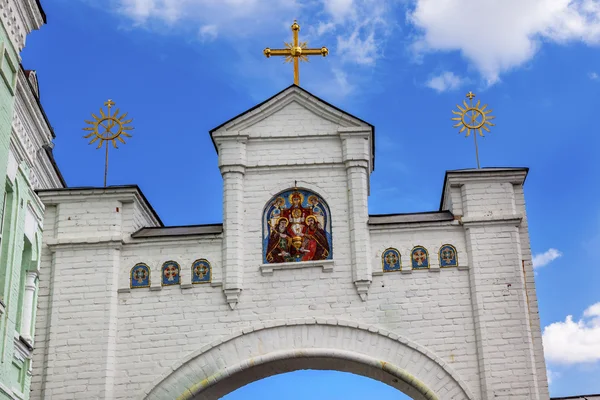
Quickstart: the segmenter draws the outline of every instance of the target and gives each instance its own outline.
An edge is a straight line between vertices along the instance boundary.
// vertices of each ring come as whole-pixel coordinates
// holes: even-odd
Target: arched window
[[[416,246],[412,249],[411,253],[412,269],[429,269],[430,265],[428,252],[425,247],[421,246]]]
[[[382,262],[383,272],[392,272],[401,270],[401,257],[400,253],[397,249],[393,248],[387,248],[382,254]]]
[[[329,207],[325,201],[317,194],[309,190],[295,188],[280,193],[272,198],[266,205],[263,216],[263,263],[272,263],[296,262],[332,259],[332,252],[331,217]]]
[[[178,263],[174,261],[168,261],[163,264],[162,269],[162,286],[177,285],[180,283],[180,268]]]
[[[205,259],[200,259],[193,262],[192,267],[192,271],[191,275],[193,284],[209,283],[211,282],[212,274],[211,265],[209,261]]]
[[[150,269],[146,264],[142,263],[138,263],[131,269],[130,274],[130,288],[134,289],[135,288],[143,288],[150,287]]]
[[[458,261],[456,248],[453,245],[447,244],[440,246],[439,253],[439,257],[440,267],[444,268],[447,267],[458,267]]]

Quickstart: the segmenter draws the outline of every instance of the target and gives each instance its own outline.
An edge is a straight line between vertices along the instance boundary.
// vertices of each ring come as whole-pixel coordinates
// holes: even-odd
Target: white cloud
[[[215,40],[218,34],[218,29],[216,25],[212,24],[202,26],[199,30],[199,35],[202,40],[207,41]]]
[[[452,72],[447,71],[433,77],[426,82],[426,86],[439,92],[444,92],[450,90],[454,90],[460,88],[464,83],[464,79],[456,75]]]
[[[373,65],[375,61],[380,55],[380,50],[373,31],[369,35],[363,38],[360,37],[357,29],[347,37],[343,36],[337,36],[337,51],[344,61],[353,61],[359,64],[366,65]]]
[[[533,268],[536,269],[548,265],[549,263],[562,256],[562,254],[558,249],[551,248],[543,253],[539,253],[534,255],[532,260],[533,264]]]
[[[578,41],[590,44],[598,44],[600,40],[600,3],[595,0],[416,0],[416,5],[408,14],[408,20],[419,29],[420,33],[414,44],[414,49],[419,55],[431,51],[460,51],[480,72],[490,85],[498,81],[501,73],[522,65],[532,59],[543,41],[551,41],[559,43]]]
[[[355,63],[361,65],[374,65],[376,61],[383,56],[383,49],[390,31],[391,16],[387,0],[321,0],[323,4],[323,9],[328,16],[327,20],[319,23],[316,33],[320,35],[333,32],[337,37],[337,54],[343,62]]]
[[[600,80],[600,76],[595,72],[590,72],[588,75],[588,77],[592,80],[596,81]]]
[[[198,41],[205,42],[219,40],[238,54],[236,63],[243,64],[243,68],[231,63],[230,68],[243,70],[251,83],[259,76],[265,77],[265,68],[281,71],[273,67],[266,67],[262,51],[265,47],[282,48],[284,42],[291,42],[290,26],[295,18],[301,26],[300,41],[307,41],[310,47],[329,46],[331,56],[324,62],[316,63],[314,75],[328,81],[331,89],[335,88],[335,98],[355,92],[355,82],[365,78],[364,67],[372,68],[382,56],[394,16],[388,9],[396,0],[177,0],[103,0],[116,6],[111,8],[138,27],[148,28],[164,33],[188,35],[190,31],[197,32]]]
[[[551,385],[556,379],[560,377],[560,373],[556,372],[555,371],[548,368],[547,369],[547,376],[548,384]]]
[[[352,92],[354,89],[353,85],[350,84],[346,73],[340,69],[334,68],[332,71],[336,82],[338,87],[342,92],[342,96],[345,96]]]
[[[600,361],[600,301],[584,310],[583,318],[578,321],[574,321],[572,316],[568,315],[564,322],[556,322],[544,328],[543,335],[544,352],[547,360],[554,363],[561,364],[593,363]]]
[[[596,317],[600,317],[600,302],[597,303],[589,307],[584,312],[584,317],[592,317],[590,318]]]
[[[343,21],[347,18],[356,16],[356,5],[354,0],[323,0],[324,9],[335,19],[338,20]]]
[[[172,27],[187,23],[201,25],[201,39],[214,38],[215,33],[237,40],[241,37],[274,36],[273,29],[279,29],[283,24],[288,28],[295,16],[303,27],[303,15],[306,23],[310,20],[312,26],[302,33],[306,36],[312,33],[318,36],[328,34],[337,40],[337,53],[343,61],[364,65],[372,65],[381,55],[387,32],[389,14],[387,5],[390,0],[316,0],[309,2],[302,2],[298,0],[110,0],[116,3],[118,12],[134,21],[138,26],[154,22],[160,22]],[[281,40],[290,40],[282,36]],[[208,31],[202,31],[207,26]]]
[[[213,25],[219,28],[224,25],[233,33],[244,35],[248,33],[249,28],[259,27],[266,21],[277,21],[280,16],[298,6],[294,1],[284,0],[110,0],[116,3],[118,12],[130,18],[138,23],[145,23],[152,20],[165,23],[169,25],[185,22],[199,23],[203,25]],[[243,21],[252,21],[252,25],[237,25]]]

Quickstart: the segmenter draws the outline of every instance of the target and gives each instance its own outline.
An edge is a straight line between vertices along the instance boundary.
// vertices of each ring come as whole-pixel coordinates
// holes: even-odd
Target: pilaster
[[[223,180],[223,251],[222,256],[224,280],[223,287],[226,300],[232,310],[236,307],[243,289],[244,257],[244,248],[245,238],[243,201],[244,197],[244,180],[246,168],[246,150],[247,136],[235,134],[215,136],[215,141],[219,149],[219,165]]]
[[[24,340],[31,345],[33,344],[32,334],[33,312],[35,294],[39,272],[36,270],[31,271],[26,271],[25,281],[23,302],[22,319],[20,332]]]
[[[536,332],[541,328],[531,324],[531,308],[526,291],[533,289],[527,286],[524,266],[526,257],[523,253],[523,244],[529,240],[521,236],[523,232],[524,209],[518,206],[516,193],[520,193],[528,170],[515,168],[498,168],[492,169],[453,171],[447,173],[441,208],[449,208],[464,227],[469,265],[469,278],[481,383],[482,399],[547,399],[547,382],[541,379],[540,370],[536,365],[535,342]]]
[[[46,218],[48,228],[44,233],[44,251],[51,251],[52,262],[41,270],[43,280],[50,282],[45,316],[46,328],[40,344],[43,348],[44,379],[41,385],[41,398],[53,398],[63,396],[70,381],[85,380],[90,376],[94,376],[94,380],[86,381],[86,396],[90,398],[111,399],[115,397],[114,388],[117,355],[116,350],[119,299],[118,288],[122,246],[136,229],[135,219],[147,226],[162,225],[137,187],[101,188],[99,189],[59,189],[37,192],[45,205],[53,210]],[[33,279],[33,274],[28,275],[28,280]]]
[[[372,281],[372,274],[370,236],[368,225],[368,204],[370,161],[370,142],[371,130],[363,129],[352,128],[354,129],[340,129],[340,136],[342,140],[343,161],[346,167],[347,175],[349,215],[349,224],[352,271],[353,281],[362,300],[366,301],[370,285]]]

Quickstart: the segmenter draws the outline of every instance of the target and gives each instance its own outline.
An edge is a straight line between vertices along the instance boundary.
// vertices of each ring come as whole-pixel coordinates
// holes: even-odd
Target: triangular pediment
[[[263,102],[217,127],[210,131],[212,137],[221,133],[236,131],[240,132],[253,129],[259,129],[263,126],[277,124],[287,125],[306,120],[319,121],[318,125],[329,126],[333,128],[362,128],[373,129],[372,125],[328,103],[296,85],[292,85]]]

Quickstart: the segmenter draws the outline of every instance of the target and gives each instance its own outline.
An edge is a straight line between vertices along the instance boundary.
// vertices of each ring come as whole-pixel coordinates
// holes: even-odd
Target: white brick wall
[[[342,130],[369,127],[322,104],[320,112],[304,92],[292,87],[277,98],[213,133],[220,150],[219,164],[224,177],[224,233],[174,237],[131,239],[141,222],[152,225],[139,195],[126,203],[120,216],[113,211],[123,200],[119,193],[57,191],[40,195],[48,207],[41,277],[32,399],[102,398],[107,399],[142,399],[191,398],[202,391],[203,398],[214,398],[256,378],[300,368],[329,368],[349,371],[382,380],[418,399],[543,399],[548,398],[526,226],[519,220],[524,211],[520,174],[511,172],[478,172],[449,174],[445,201],[461,220],[368,226],[365,217],[370,163],[370,135],[343,146]],[[296,185],[314,191],[329,203],[332,219],[334,268],[328,273],[317,267],[279,270],[268,276],[262,274],[262,213],[267,202],[278,193]],[[433,269],[381,274],[381,252],[389,246],[401,250],[403,266],[410,265],[409,253],[415,244],[427,247]],[[146,262],[152,270],[152,288],[129,290],[129,271],[138,262]],[[213,284],[190,285],[192,261],[206,257],[213,266]],[[162,263],[173,259],[181,265],[181,286],[160,287]],[[447,242],[457,247],[460,267],[439,270],[438,248]],[[306,151],[306,142],[322,134],[314,151]],[[524,305],[526,281],[530,311]],[[522,260],[529,276],[520,276]]]

